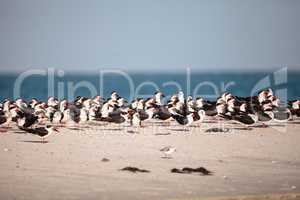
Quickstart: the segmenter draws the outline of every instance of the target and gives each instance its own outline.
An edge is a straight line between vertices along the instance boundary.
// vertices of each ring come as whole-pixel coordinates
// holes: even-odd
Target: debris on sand
[[[124,171],[129,171],[135,173],[139,172],[144,173],[150,173],[150,171],[149,170],[141,169],[140,169],[136,167],[127,166],[129,167],[125,167],[119,170]]]
[[[107,162],[111,161],[107,158],[102,158],[101,162],[102,161],[103,162]]]
[[[179,173],[184,174],[199,173],[203,175],[212,175],[212,172],[203,167],[195,168],[185,167],[181,169],[179,169],[175,168],[171,169],[171,173]]]
[[[161,158],[171,158],[171,154],[175,152],[176,151],[176,147],[168,146],[165,147],[159,150],[164,153],[164,157]]]

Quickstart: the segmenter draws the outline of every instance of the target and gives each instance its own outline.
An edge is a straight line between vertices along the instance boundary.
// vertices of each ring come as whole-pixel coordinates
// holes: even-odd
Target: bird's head
[[[57,129],[58,128],[50,125],[46,125],[46,129],[49,131],[56,132],[54,133],[59,133],[59,130]]]

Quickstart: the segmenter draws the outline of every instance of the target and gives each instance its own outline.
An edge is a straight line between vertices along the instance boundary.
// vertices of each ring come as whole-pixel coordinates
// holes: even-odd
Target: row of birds
[[[65,100],[59,100],[53,97],[49,97],[46,103],[33,98],[28,103],[20,97],[14,101],[6,99],[0,105],[0,126],[4,127],[9,126],[11,122],[17,123],[18,127],[23,130],[32,133],[47,136],[51,133],[57,131],[54,126],[48,124],[65,124],[71,122],[76,124],[91,121],[101,121],[120,124],[126,122],[133,126],[142,126],[142,122],[155,118],[164,121],[176,120],[180,125],[190,125],[195,122],[202,122],[206,116],[218,117],[227,120],[232,120],[243,124],[247,126],[259,123],[267,124],[267,122],[274,121],[284,122],[291,119],[295,116],[300,117],[300,100],[289,101],[288,106],[284,106],[280,99],[274,95],[272,89],[268,88],[259,92],[257,96],[243,97],[239,97],[227,92],[223,93],[216,101],[208,101],[200,97],[194,99],[190,96],[186,97],[182,91],[180,91],[165,102],[164,95],[161,91],[157,91],[152,97],[147,99],[137,98],[130,103],[127,102],[125,98],[119,96],[117,92],[113,91],[110,97],[106,100],[100,96],[89,98],[79,96],[72,102]],[[41,127],[37,126],[43,124],[47,126]]]

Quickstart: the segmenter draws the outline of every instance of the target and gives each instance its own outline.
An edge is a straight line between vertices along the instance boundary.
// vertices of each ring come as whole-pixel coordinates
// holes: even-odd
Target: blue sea
[[[90,74],[54,73],[54,76],[29,74],[25,75],[17,74],[0,74],[0,101],[6,98],[13,99],[20,96],[27,100],[34,97],[40,100],[46,100],[48,96],[53,95],[60,99],[64,98],[72,100],[77,96],[89,96],[101,95],[106,98],[109,97],[111,91],[116,90],[123,97],[131,101],[135,97],[151,97],[156,90],[162,90],[167,96],[173,94],[181,90],[186,94],[194,97],[198,96],[202,96],[207,99],[213,100],[226,90],[238,96],[248,96],[256,94],[258,90],[263,89],[268,87],[272,87],[275,93],[284,100],[300,99],[300,73],[283,70],[278,72],[236,73],[226,73],[222,72],[208,73],[193,72],[185,73],[136,73],[124,73],[98,74],[100,73]]]

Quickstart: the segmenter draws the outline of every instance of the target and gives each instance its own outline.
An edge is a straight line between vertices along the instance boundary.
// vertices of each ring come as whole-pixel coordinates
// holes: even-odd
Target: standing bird
[[[179,93],[177,95],[178,99],[180,103],[185,103],[185,99],[183,91],[179,91]]]
[[[165,96],[162,92],[158,91],[156,92],[155,93],[154,97],[156,105],[161,106],[163,105],[162,100],[163,96],[164,98]]]
[[[190,113],[186,115],[174,114],[172,114],[172,116],[180,125],[184,125],[188,126],[192,124],[194,120],[194,113]]]
[[[59,131],[57,129],[50,125],[46,125],[45,127],[40,127],[32,129],[23,128],[21,127],[20,129],[32,134],[39,137],[40,138],[42,143],[45,143],[45,138],[49,137],[53,132],[58,133]]]
[[[18,126],[26,128],[28,128],[34,125],[38,122],[38,116],[34,115],[35,114],[24,112],[26,113],[23,113],[24,116],[20,118],[18,118],[17,122]]]
[[[290,110],[292,115],[298,117],[300,117],[300,100],[292,100],[294,101],[289,101],[288,103],[289,107],[289,111]]]
[[[9,127],[9,125],[12,120],[11,114],[9,113],[1,111],[4,112],[0,114],[0,124],[1,126],[5,126]]]
[[[142,119],[141,121],[141,114],[140,116],[139,112],[135,112],[132,116],[131,118],[131,122],[130,120],[131,125],[137,127],[141,127],[142,124],[141,123]]]

